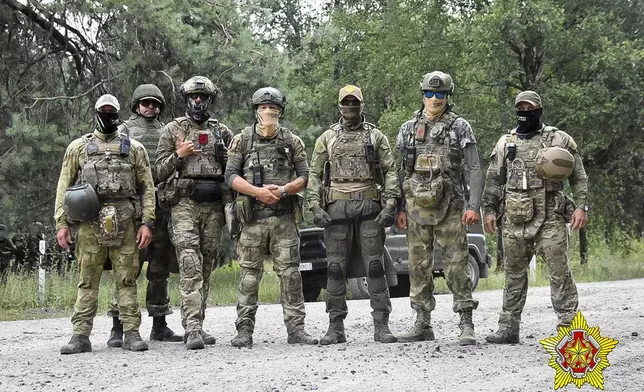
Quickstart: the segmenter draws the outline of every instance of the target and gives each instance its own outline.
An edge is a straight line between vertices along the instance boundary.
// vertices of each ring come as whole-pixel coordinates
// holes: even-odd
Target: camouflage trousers
[[[345,319],[348,313],[346,298],[346,280],[347,272],[352,262],[362,262],[366,273],[371,306],[374,312],[385,313],[389,314],[392,310],[389,289],[386,281],[383,257],[383,232],[378,224],[372,219],[353,224],[332,225],[325,229],[325,242],[327,254],[328,270],[326,310],[331,321],[338,319]],[[368,199],[366,200],[340,200],[334,201],[328,205],[326,210],[333,220],[348,219],[354,219],[358,221],[360,217],[376,213],[381,210],[380,203]],[[361,257],[357,259],[351,259],[354,252],[353,246]]]
[[[218,254],[221,241],[221,236],[224,223],[223,204],[216,202],[197,202],[183,196],[178,203],[172,207],[170,221],[170,235],[176,250],[177,259],[179,264],[182,324],[187,334],[193,331],[202,329],[210,286],[210,276]]]
[[[302,279],[299,270],[300,255],[299,250],[299,235],[291,214],[286,215],[269,217],[244,224],[238,243],[237,250],[241,269],[237,297],[237,313],[236,328],[254,331],[255,318],[258,307],[258,291],[263,272],[265,255],[273,255],[274,269],[280,282],[280,302],[283,308],[283,319],[289,334],[304,329],[305,309],[302,288]]]
[[[170,273],[178,273],[178,264],[175,250],[170,240],[168,228],[170,212],[157,206],[155,213],[156,218],[154,227],[152,231],[152,241],[148,247],[139,251],[139,275],[144,262],[147,261],[148,265],[146,276],[148,282],[146,292],[146,308],[150,317],[165,316],[173,313],[170,307],[168,288],[168,280]],[[108,315],[112,317],[119,317],[119,314],[116,297],[116,292],[115,290],[109,305]]]
[[[93,326],[93,320],[97,313],[99,284],[103,270],[103,266],[109,257],[112,264],[118,307],[125,332],[137,331],[140,325],[141,317],[137,296],[137,288],[136,281],[139,269],[139,262],[136,241],[134,222],[130,222],[125,231],[123,245],[116,247],[108,247],[99,245],[96,236],[99,229],[86,223],[79,224],[78,229],[76,247],[76,257],[78,261],[80,279],[74,313],[71,320],[73,324],[73,334],[89,336]]]
[[[422,225],[408,217],[407,222],[407,239],[409,250],[410,299],[412,308],[420,313],[430,313],[435,307],[433,272],[434,266],[434,257],[439,249],[442,256],[442,263],[447,285],[453,295],[453,311],[458,312],[464,309],[477,309],[478,303],[472,296],[472,286],[469,268],[467,236],[465,228],[461,222],[463,212],[461,202],[452,201],[449,206],[445,218],[436,225]]]
[[[504,228],[503,235],[503,245],[505,257],[505,283],[503,295],[503,308],[499,318],[500,327],[514,332],[519,330],[522,311],[526,301],[528,286],[528,266],[534,254],[542,256],[549,270],[552,304],[560,323],[569,324],[577,311],[578,305],[578,294],[574,279],[568,265],[568,254],[567,249],[568,235],[563,216],[546,210],[546,219],[534,238],[524,239],[520,233],[512,233]]]

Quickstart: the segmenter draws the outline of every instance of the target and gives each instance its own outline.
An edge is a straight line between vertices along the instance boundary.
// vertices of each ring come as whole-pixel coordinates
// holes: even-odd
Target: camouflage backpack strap
[[[556,127],[550,126],[545,125],[542,133],[540,142],[541,142],[542,147],[547,147],[552,146],[553,141],[555,134],[556,130],[557,132],[558,130]]]
[[[281,128],[278,136],[281,140],[284,145],[288,148],[285,152],[289,161],[291,166],[294,168],[293,157],[293,141],[294,139],[292,131],[286,128]]]
[[[252,147],[253,133],[253,127],[247,127],[242,130],[241,135],[241,153],[244,155],[249,154]]]

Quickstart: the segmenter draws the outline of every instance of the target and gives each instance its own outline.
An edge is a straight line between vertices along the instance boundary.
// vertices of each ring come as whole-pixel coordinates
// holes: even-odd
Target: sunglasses
[[[158,108],[160,107],[160,103],[158,101],[152,100],[143,100],[138,103],[142,106],[147,107],[153,106],[152,107]]]
[[[428,91],[424,91],[423,95],[424,95],[425,98],[431,98],[435,96],[438,99],[443,99],[446,97],[447,93],[445,92],[438,92]]]

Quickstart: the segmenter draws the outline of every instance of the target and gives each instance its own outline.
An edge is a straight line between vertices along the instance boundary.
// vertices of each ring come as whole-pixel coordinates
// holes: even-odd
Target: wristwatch
[[[154,221],[146,221],[142,223],[151,230],[155,227]]]
[[[285,186],[281,186],[282,187],[279,187],[280,195],[281,199],[289,195],[288,194]]]
[[[177,152],[176,150],[173,154],[174,158],[178,161],[180,162],[183,161],[183,157],[180,157]]]
[[[585,204],[581,204],[576,207],[577,209],[581,209],[586,212],[588,212],[590,208],[589,205]]]

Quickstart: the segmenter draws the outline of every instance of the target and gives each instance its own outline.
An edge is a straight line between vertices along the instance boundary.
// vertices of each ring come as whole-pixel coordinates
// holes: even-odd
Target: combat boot
[[[342,319],[338,319],[330,321],[328,329],[325,335],[320,341],[320,345],[326,345],[342,343],[346,343],[346,336],[345,334],[344,323]]]
[[[476,341],[473,322],[472,317],[472,308],[468,308],[460,311],[460,320],[459,327],[461,331],[459,338],[459,343],[461,346],[470,345],[475,345]]]
[[[150,335],[150,340],[153,341],[179,342],[183,340],[182,336],[174,333],[167,325],[165,318],[165,316],[159,316],[157,317],[153,317],[153,326]]]
[[[110,347],[122,347],[123,343],[123,326],[118,317],[113,317],[113,326],[111,330],[110,336],[106,344]]]
[[[515,344],[519,343],[519,334],[517,330],[517,332],[511,331],[505,328],[499,328],[495,333],[488,335],[485,339],[488,343],[503,344]]]
[[[389,319],[389,313],[373,312],[374,328],[374,341],[385,343],[392,343],[397,342],[397,339],[390,330],[388,325]]]
[[[316,345],[318,344],[318,340],[314,338],[307,333],[303,330],[298,330],[289,334],[287,340],[288,344],[297,344]]]
[[[402,334],[398,336],[398,342],[432,341],[435,340],[435,336],[433,330],[431,326],[431,320],[429,312],[417,312],[416,320],[414,324],[410,330],[406,333]]]
[[[146,342],[143,341],[138,331],[133,331],[129,332],[125,332],[125,336],[123,342],[122,349],[132,351],[144,351],[148,350],[148,346]]]
[[[61,354],[75,354],[85,352],[91,352],[92,350],[91,343],[89,337],[81,335],[74,334],[68,344],[62,346],[60,350]]]
[[[235,338],[231,340],[231,345],[234,347],[241,348],[243,347],[252,348],[253,343],[252,332],[248,329],[243,327],[239,329],[237,334]]]
[[[203,341],[205,345],[212,345],[216,344],[216,338],[202,330],[200,330],[200,334]]]
[[[204,349],[205,345],[204,341],[201,334],[201,330],[194,330],[184,335],[184,341],[188,350],[193,350]]]

